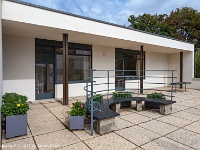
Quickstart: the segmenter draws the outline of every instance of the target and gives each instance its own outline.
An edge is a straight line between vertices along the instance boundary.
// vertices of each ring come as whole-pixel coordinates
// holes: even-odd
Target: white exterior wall
[[[176,70],[178,71],[174,71],[174,75],[176,78],[175,77],[174,82],[180,82],[180,53],[172,53],[174,54],[170,54],[168,55],[169,63],[169,68],[167,69],[172,70]],[[168,83],[171,83],[172,82],[170,79]],[[172,75],[170,72],[169,76],[171,77]]]
[[[93,45],[92,48],[92,61],[93,69],[102,70],[114,70],[115,68],[115,48],[106,47]],[[74,84],[69,84],[69,97],[79,96],[87,94],[83,88],[86,86],[86,83],[72,83]],[[63,96],[63,85],[61,84],[57,84],[55,90],[56,88],[55,94],[56,92],[56,98],[62,98]],[[94,72],[94,77],[98,77],[102,76],[107,77],[107,72],[103,71],[99,72]],[[99,86],[95,86],[94,91],[102,90],[107,89],[107,85],[103,85]],[[94,78],[94,81],[96,81],[96,83],[103,83],[107,82],[107,78],[100,79]],[[115,80],[114,78],[110,78],[110,82],[114,83],[115,82]],[[114,84],[109,86],[111,87],[109,88],[114,88],[115,86]],[[111,75],[114,73],[112,72],[110,75]]]
[[[152,84],[147,84],[150,83],[166,83],[164,84],[153,84],[153,87],[162,87],[166,85],[168,81],[168,79],[163,77],[168,77],[168,71],[164,71],[164,70],[168,70],[168,54],[157,53],[147,52],[146,53],[146,66],[145,70],[163,70],[161,71],[146,71],[146,76],[148,77],[143,81],[148,83],[144,83],[144,88],[152,88]],[[162,78],[155,78],[149,77],[147,76],[153,76],[160,77]]]
[[[3,88],[3,93],[10,92],[16,92],[20,94],[26,95],[29,99],[30,100],[35,100],[35,39],[33,38],[15,36],[7,35],[3,35]]]

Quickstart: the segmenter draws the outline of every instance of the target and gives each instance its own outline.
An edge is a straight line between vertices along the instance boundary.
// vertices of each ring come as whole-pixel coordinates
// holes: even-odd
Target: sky
[[[173,10],[177,8],[187,7],[191,7],[196,10],[200,11],[200,0],[21,0],[23,1],[55,9],[75,14],[87,17],[104,21],[116,24],[121,25],[129,26],[131,24],[127,21],[130,15],[134,15],[136,16],[141,15],[145,13],[152,14],[164,14],[162,13],[168,14]]]

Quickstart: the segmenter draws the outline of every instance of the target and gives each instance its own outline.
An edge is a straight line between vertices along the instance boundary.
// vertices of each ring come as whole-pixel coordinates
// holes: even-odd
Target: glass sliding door
[[[116,69],[115,74],[115,89],[119,91],[124,90],[125,86],[125,84],[124,80],[125,82],[124,77],[124,60],[122,59],[116,59],[115,62],[115,71]]]
[[[35,87],[36,99],[42,99],[55,98],[55,68],[54,70],[55,64],[55,52],[54,47],[40,46],[36,46],[36,54],[35,75]]]

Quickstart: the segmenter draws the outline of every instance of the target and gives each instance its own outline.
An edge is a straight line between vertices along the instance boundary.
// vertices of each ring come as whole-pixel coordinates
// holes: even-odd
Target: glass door
[[[124,60],[122,59],[116,59],[115,62],[115,71],[116,69],[115,74],[115,89],[119,91],[121,91],[125,89],[125,85],[124,70]]]
[[[54,77],[55,71],[55,59],[54,54],[55,52],[53,47],[40,46],[36,46],[36,64],[35,71],[36,75],[35,80],[35,88],[36,98],[37,100],[42,99],[55,98],[55,75]]]

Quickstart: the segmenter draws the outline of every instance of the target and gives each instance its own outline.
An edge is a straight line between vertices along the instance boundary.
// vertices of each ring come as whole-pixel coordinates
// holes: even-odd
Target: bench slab
[[[114,117],[112,118],[111,118],[103,120],[99,120],[95,122],[94,128],[97,133],[102,134],[108,133],[115,130],[116,126],[115,125],[115,117]]]

